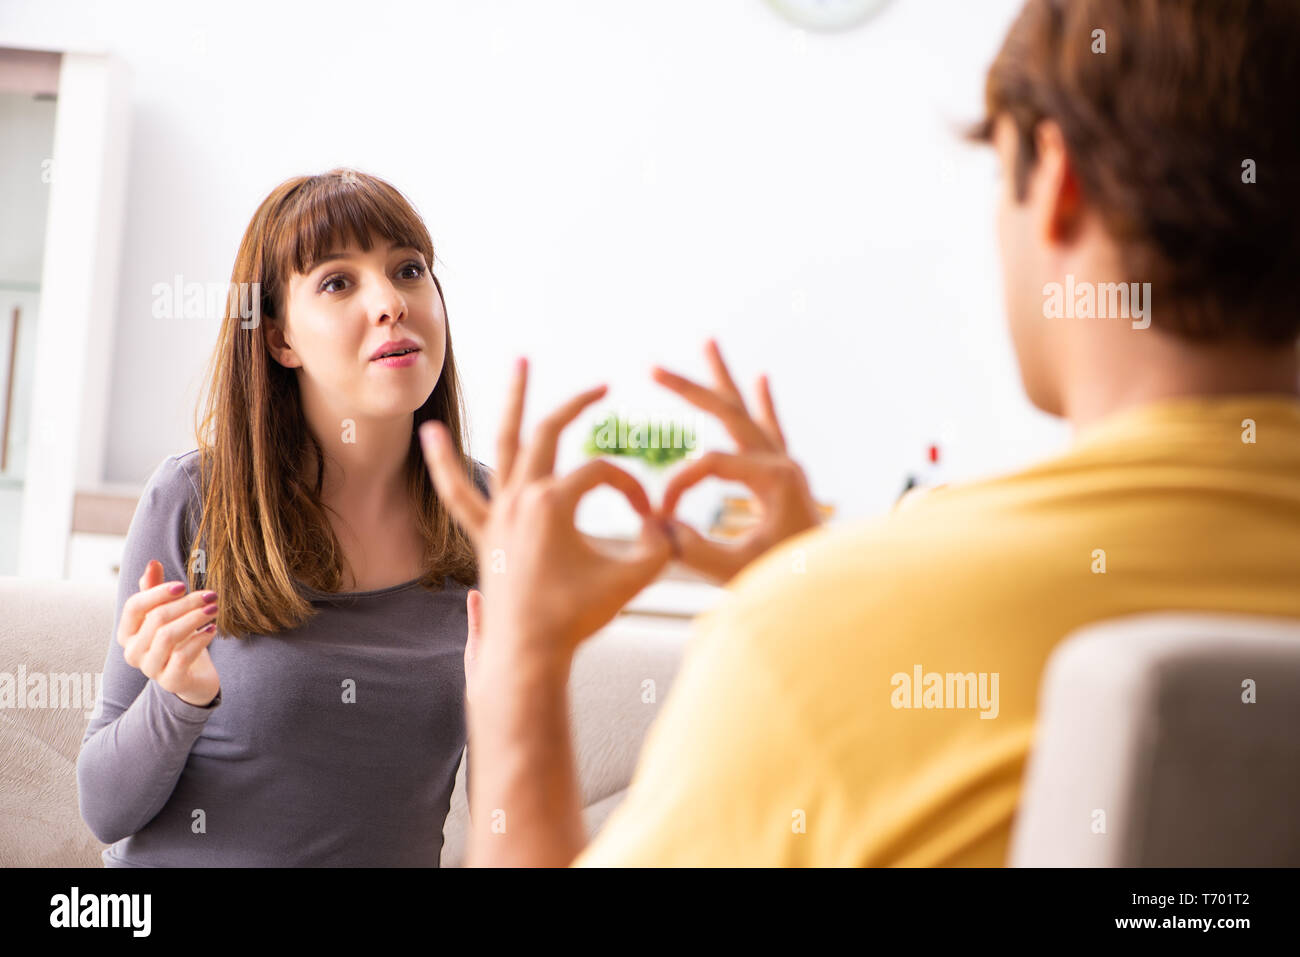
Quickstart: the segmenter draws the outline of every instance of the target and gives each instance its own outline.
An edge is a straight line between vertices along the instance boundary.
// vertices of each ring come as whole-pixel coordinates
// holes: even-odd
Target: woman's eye
[[[425,267],[421,264],[413,261],[404,265],[399,272],[403,279],[417,279],[422,278],[425,272]],[[324,279],[318,288],[320,292],[326,293],[336,291],[329,288],[332,284],[345,282],[347,278],[340,274],[335,274]],[[412,275],[407,275],[407,271],[413,271]]]

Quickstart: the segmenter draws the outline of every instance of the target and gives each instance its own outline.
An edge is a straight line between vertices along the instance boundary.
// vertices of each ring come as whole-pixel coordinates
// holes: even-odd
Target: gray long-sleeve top
[[[438,866],[454,779],[466,742],[463,655],[467,632],[466,587],[449,579],[443,592],[431,592],[412,582],[375,590],[333,595],[298,585],[320,614],[289,632],[236,639],[219,635],[208,647],[222,684],[219,698],[206,708],[186,703],[126,663],[116,637],[116,623],[151,557],[163,563],[165,580],[182,580],[200,512],[198,450],[166,459],[149,480],[129,528],[118,586],[115,627],[104,668],[102,712],[90,719],[77,765],[80,813],[94,834],[110,847],[103,852],[105,866]]]

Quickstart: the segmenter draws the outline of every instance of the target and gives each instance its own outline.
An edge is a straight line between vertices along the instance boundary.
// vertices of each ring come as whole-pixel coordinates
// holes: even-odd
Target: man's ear
[[[1054,121],[1046,120],[1039,123],[1035,130],[1036,162],[1029,178],[1029,198],[1035,209],[1040,234],[1049,245],[1068,245],[1079,234],[1084,216],[1083,199],[1079,181],[1069,156],[1061,129]]]

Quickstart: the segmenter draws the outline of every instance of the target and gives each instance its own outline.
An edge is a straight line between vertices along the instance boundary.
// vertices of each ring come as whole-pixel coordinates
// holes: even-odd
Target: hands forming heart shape
[[[711,389],[656,366],[654,380],[721,421],[738,446],[735,453],[712,451],[687,463],[669,480],[660,508],[653,508],[643,488],[631,475],[604,459],[592,460],[565,476],[553,475],[559,436],[563,429],[608,391],[601,385],[569,399],[537,424],[530,442],[521,447],[520,434],[528,369],[526,360],[518,360],[498,440],[498,469],[490,479],[491,499],[485,498],[468,478],[466,463],[455,454],[443,423],[430,421],[419,428],[425,459],[438,494],[474,544],[479,562],[481,601],[470,595],[471,625],[465,660],[478,659],[479,632],[492,631],[487,647],[519,643],[565,663],[582,640],[604,625],[674,558],[721,585],[777,543],[820,524],[821,517],[801,467],[789,457],[765,375],[756,384],[757,419],[750,413],[713,340],[705,348],[716,384]],[[673,516],[682,493],[708,476],[741,482],[756,495],[760,519],[744,538],[732,544],[712,541]],[[627,552],[611,555],[575,528],[574,518],[580,498],[598,485],[608,485],[622,493],[642,519],[641,535]]]

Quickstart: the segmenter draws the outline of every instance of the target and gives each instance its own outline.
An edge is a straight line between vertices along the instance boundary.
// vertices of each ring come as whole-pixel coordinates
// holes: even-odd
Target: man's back
[[[1167,400],[1113,415],[1081,433],[1069,453],[1013,475],[932,492],[886,518],[794,538],[744,571],[726,604],[702,620],[671,695],[649,736],[629,796],[576,863],[835,865],[1000,865],[1005,861],[1044,665],[1064,635],[1087,622],[1168,609],[1300,617],[1300,399],[1262,395]]]

